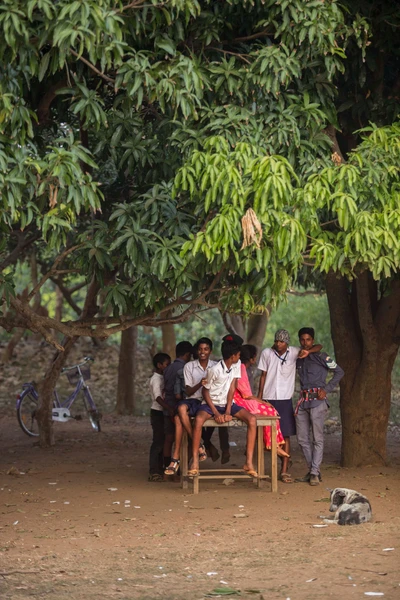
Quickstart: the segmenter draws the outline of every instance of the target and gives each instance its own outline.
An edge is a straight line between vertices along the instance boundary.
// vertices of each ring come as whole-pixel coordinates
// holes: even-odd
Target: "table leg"
[[[188,469],[188,436],[186,430],[184,430],[182,440],[180,458],[181,462],[180,467],[181,475],[180,480],[181,478],[181,486],[184,490],[188,488],[188,479],[187,475]]]
[[[262,481],[260,476],[264,475],[263,464],[262,466],[264,456],[263,441],[263,426],[257,426],[257,471],[259,476],[257,479],[257,487],[260,488]]]
[[[277,469],[277,451],[276,432],[277,434],[276,425],[276,421],[274,420],[271,426],[271,480],[272,492],[278,492]]]
[[[193,479],[193,494],[198,494],[199,492],[199,476],[194,476]]]

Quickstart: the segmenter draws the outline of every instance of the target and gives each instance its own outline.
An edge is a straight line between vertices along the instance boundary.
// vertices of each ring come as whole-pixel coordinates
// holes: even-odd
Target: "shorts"
[[[209,404],[203,404],[197,409],[197,413],[201,412],[202,411],[206,412],[212,416],[210,417],[213,417],[213,413],[212,409],[207,405]],[[244,409],[243,408],[233,403],[232,402],[231,409],[231,415],[234,416],[240,411]],[[226,406],[224,406],[214,405],[217,411],[221,414],[225,414],[226,408]]]
[[[177,403],[177,408],[180,406],[186,405],[188,409],[188,413],[189,417],[195,417],[199,407],[202,403],[201,399],[191,398],[184,400]]]
[[[293,405],[291,398],[286,400],[267,400],[277,411],[280,417],[280,426],[283,437],[288,437],[292,436],[296,434],[296,426],[295,422]]]

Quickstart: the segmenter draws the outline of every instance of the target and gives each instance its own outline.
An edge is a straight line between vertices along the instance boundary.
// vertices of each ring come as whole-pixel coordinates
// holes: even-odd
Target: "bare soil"
[[[4,600],[33,598],[55,600],[97,600],[117,598],[122,600],[187,599],[201,600],[218,588],[236,590],[242,598],[308,600],[325,598],[360,599],[368,592],[383,593],[385,599],[400,598],[400,516],[399,437],[392,431],[389,441],[390,466],[380,468],[344,469],[339,467],[340,433],[327,434],[322,484],[315,488],[305,484],[279,484],[279,494],[272,494],[268,483],[258,491],[250,481],[240,480],[228,486],[218,482],[200,482],[200,495],[193,496],[176,482],[151,483],[147,481],[148,450],[151,431],[147,417],[104,417],[102,433],[92,431],[87,420],[56,425],[57,446],[48,450],[39,449],[19,428],[15,417],[8,415],[0,419],[0,597]],[[320,514],[328,514],[328,489],[338,486],[356,489],[369,497],[373,510],[373,522],[359,526],[314,528]],[[245,433],[239,429],[231,432],[231,440],[238,444],[232,448],[231,464],[242,465]],[[299,450],[294,443],[292,476],[301,476],[305,470]],[[203,465],[212,467],[209,459]]]

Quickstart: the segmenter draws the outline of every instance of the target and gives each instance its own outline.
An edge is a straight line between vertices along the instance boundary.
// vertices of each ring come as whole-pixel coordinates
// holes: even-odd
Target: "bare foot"
[[[286,453],[280,446],[277,446],[277,454],[278,456],[290,458],[290,454]]]

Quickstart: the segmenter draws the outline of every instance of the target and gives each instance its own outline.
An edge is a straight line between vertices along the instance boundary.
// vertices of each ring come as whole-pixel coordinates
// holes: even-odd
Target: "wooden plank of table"
[[[276,421],[274,421],[271,426],[271,491],[275,494],[278,490],[277,475],[277,451],[276,432],[277,434],[276,425]]]
[[[180,466],[181,476],[180,475],[182,489],[188,489],[188,478],[187,474],[188,470],[188,436],[186,431],[184,428],[181,446],[180,457],[181,462]]]

